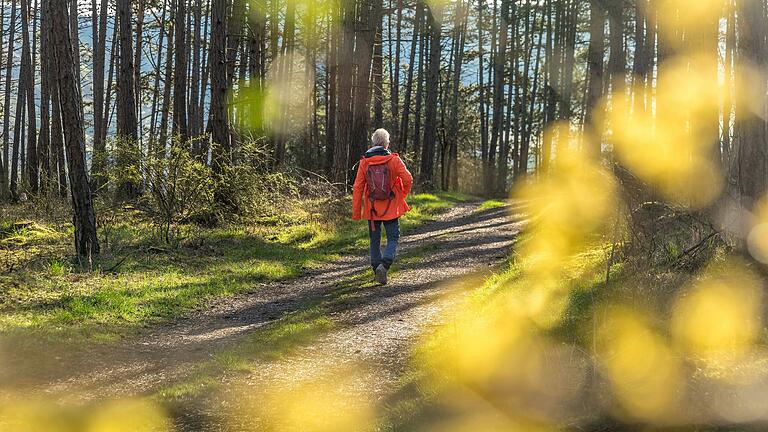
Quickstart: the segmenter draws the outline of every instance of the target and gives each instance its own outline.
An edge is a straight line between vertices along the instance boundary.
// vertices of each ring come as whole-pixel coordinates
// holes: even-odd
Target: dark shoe
[[[378,283],[382,285],[386,285],[387,283],[387,273],[388,271],[386,267],[382,264],[381,264],[376,268],[375,273],[375,275],[374,280]]]

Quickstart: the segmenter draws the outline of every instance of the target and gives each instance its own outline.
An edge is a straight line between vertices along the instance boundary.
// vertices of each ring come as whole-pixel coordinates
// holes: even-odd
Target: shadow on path
[[[4,364],[0,370],[0,390],[39,391],[55,395],[78,394],[84,399],[129,395],[150,392],[158,387],[188,375],[196,365],[209,359],[216,353],[231,348],[256,329],[322,300],[324,296],[337,289],[341,281],[369,272],[366,253],[355,256],[348,256],[292,280],[255,286],[252,292],[215,301],[207,308],[163,325],[149,328],[128,340],[110,344],[40,346],[31,341],[21,346],[21,337],[0,341],[0,357]],[[417,325],[416,318],[402,318],[413,309],[427,305],[440,296],[445,281],[485,269],[505,259],[522,223],[510,218],[506,207],[477,211],[477,204],[459,204],[437,220],[416,228],[402,237],[399,258],[414,257],[413,262],[405,261],[391,277],[390,285],[349,291],[349,299],[334,305],[331,315],[342,327],[318,343],[349,338],[348,331],[356,332],[354,338],[367,349],[375,345],[369,338],[381,338],[381,332],[386,333],[389,320]],[[386,352],[403,348],[399,345],[379,347]],[[352,346],[355,353],[361,350]]]

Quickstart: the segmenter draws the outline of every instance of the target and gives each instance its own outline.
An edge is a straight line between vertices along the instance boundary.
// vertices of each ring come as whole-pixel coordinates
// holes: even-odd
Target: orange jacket
[[[395,196],[387,209],[388,201],[382,200],[373,202],[377,212],[375,220],[390,220],[398,218],[411,209],[405,200],[411,189],[413,182],[412,176],[397,153],[393,153],[389,155],[379,155],[366,158],[361,158],[354,184],[352,202],[353,212],[352,219],[357,220],[363,218],[371,221],[371,201],[367,198],[368,192],[366,177],[367,168],[371,165],[388,164],[393,192]]]

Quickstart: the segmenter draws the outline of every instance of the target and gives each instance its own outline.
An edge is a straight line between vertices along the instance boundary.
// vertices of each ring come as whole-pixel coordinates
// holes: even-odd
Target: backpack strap
[[[393,201],[395,197],[394,191],[390,191],[390,195],[388,200],[387,205],[383,213],[384,214],[386,214],[390,208]],[[378,215],[378,213],[375,209],[375,201],[371,199],[371,212],[372,218],[374,215]],[[372,230],[376,232],[375,226],[372,222]]]

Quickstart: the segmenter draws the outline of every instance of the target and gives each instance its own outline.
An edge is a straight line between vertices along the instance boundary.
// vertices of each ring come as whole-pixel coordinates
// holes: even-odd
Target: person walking
[[[405,200],[410,192],[413,182],[413,177],[398,154],[390,151],[389,133],[384,129],[378,129],[372,134],[370,147],[360,160],[353,188],[352,207],[352,220],[367,219],[370,242],[370,263],[374,271],[374,280],[382,285],[386,285],[388,271],[395,259],[400,234],[399,218],[411,209]],[[387,243],[382,255],[381,244],[381,234],[382,226],[386,233]]]

